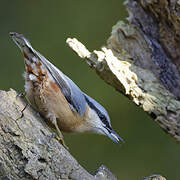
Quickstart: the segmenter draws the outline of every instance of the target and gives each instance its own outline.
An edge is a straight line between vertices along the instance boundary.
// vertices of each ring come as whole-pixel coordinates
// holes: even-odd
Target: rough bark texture
[[[111,35],[107,42],[107,46],[98,51],[89,52],[84,45],[77,40],[68,38],[67,43],[80,57],[85,59],[88,63],[104,81],[114,87],[118,91],[122,93],[134,102],[152,117],[152,118],[161,128],[175,139],[179,144],[180,140],[180,1],[156,0],[127,0],[125,4],[126,4],[129,14],[128,22],[119,21],[112,29]]]
[[[47,179],[52,180],[68,179],[79,180],[114,180],[116,179],[112,173],[104,166],[101,166],[98,170],[95,176],[88,173],[85,169],[81,167],[78,163],[62,145],[54,138],[53,139],[52,133],[48,128],[44,121],[30,106],[26,106],[24,100],[17,96],[17,93],[13,90],[7,91],[9,92],[0,91],[0,155],[0,179],[12,180],[16,180],[20,179],[25,180],[30,180],[34,179],[43,180]]]
[[[180,18],[177,16],[180,15],[180,3],[171,2],[166,0],[148,0],[138,1],[128,0],[126,3],[130,16],[128,19],[129,23],[125,24],[122,20],[113,27],[111,35],[107,42],[107,46],[102,48],[101,51],[93,51],[92,53],[87,50],[85,46],[75,39],[67,39],[68,44],[81,58],[85,58],[90,66],[92,67],[103,80],[112,86],[117,90],[127,96],[152,117],[165,131],[176,139],[177,142],[180,142],[180,85],[179,56],[180,48],[178,30],[180,27]]]

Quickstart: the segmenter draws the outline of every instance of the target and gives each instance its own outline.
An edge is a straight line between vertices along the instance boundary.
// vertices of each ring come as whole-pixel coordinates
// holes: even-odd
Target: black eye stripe
[[[101,119],[103,123],[108,131],[111,130],[112,130],[112,129],[109,124],[107,120],[103,120]]]
[[[111,130],[113,129],[111,128],[109,123],[106,118],[104,114],[101,113],[99,109],[94,106],[93,103],[92,103],[85,97],[86,100],[89,106],[94,110],[95,110],[101,120],[105,126],[105,127],[108,131]]]
[[[108,130],[109,129],[112,129],[109,124],[109,123],[104,115],[97,109],[96,110],[96,111],[99,117],[105,126],[106,127],[108,128],[107,130],[110,131]]]

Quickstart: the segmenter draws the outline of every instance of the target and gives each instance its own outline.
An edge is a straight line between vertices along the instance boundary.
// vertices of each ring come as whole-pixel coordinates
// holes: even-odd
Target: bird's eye
[[[100,116],[99,114],[99,117],[103,123],[104,124],[107,126],[108,126],[108,122],[106,118],[102,113]]]
[[[99,114],[99,117],[102,121],[107,119],[105,117],[103,114]]]
[[[98,115],[102,122],[103,122],[104,126],[108,131],[112,129],[109,123],[106,118],[106,116],[100,113]]]

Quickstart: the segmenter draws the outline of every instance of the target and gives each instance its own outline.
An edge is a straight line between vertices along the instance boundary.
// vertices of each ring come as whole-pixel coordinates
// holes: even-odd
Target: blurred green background
[[[69,134],[65,135],[66,142],[70,148],[70,151],[83,167],[87,169],[90,173],[94,173],[97,168],[102,164],[106,165],[119,179],[128,180],[142,179],[145,176],[153,174],[161,174],[167,177],[168,180],[179,180],[180,176],[179,166],[180,160],[180,148],[173,139],[163,132],[146,114],[127,99],[101,80],[87,65],[84,61],[83,61],[67,46],[65,42],[68,37],[75,37],[85,44],[90,50],[97,49],[104,45],[111,32],[111,27],[119,20],[127,18],[127,13],[123,5],[123,1],[113,0],[93,0],[89,1],[81,0],[57,0],[47,1],[43,0],[19,1],[1,1],[0,13],[0,89],[7,90],[12,87],[22,93],[24,82],[22,75],[24,69],[23,58],[20,51],[10,39],[8,33],[11,31],[22,33],[30,40],[34,48],[40,51],[44,56],[48,58],[58,67],[74,81],[88,94],[93,97],[106,107],[110,115],[113,128],[125,139],[125,143],[119,146],[112,142],[107,137],[103,136],[87,134],[75,135]]]

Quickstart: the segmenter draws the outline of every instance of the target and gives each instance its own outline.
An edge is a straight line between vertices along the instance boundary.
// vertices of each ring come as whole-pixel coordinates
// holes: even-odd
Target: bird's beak
[[[106,133],[107,136],[116,143],[119,144],[120,142],[124,142],[124,141],[114,130],[110,130],[110,132]]]

